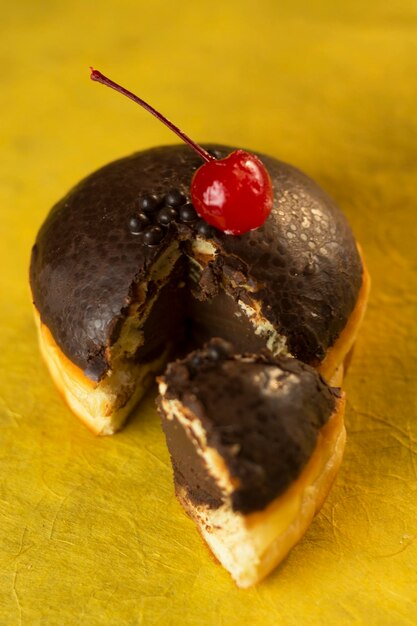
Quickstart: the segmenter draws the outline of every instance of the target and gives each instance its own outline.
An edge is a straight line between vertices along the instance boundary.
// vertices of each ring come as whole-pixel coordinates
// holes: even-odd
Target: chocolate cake
[[[159,379],[160,395],[158,403],[172,461],[177,496],[220,562],[229,570],[239,586],[247,587],[261,579],[283,558],[302,535],[324,500],[341,461],[345,438],[343,419],[344,402],[340,390],[329,387],[315,369],[296,359],[287,357],[274,357],[269,353],[235,355],[231,345],[220,339],[213,339],[207,346],[168,366],[165,375]]]
[[[340,367],[355,340],[365,306],[368,288],[367,273],[347,221],[331,199],[313,181],[293,167],[264,155],[259,155],[270,174],[274,189],[274,208],[262,227],[237,237],[216,230],[199,218],[189,200],[190,180],[202,161],[185,145],[152,148],[107,165],[82,181],[54,207],[40,230],[32,252],[30,278],[42,350],[55,381],[71,408],[95,432],[106,435],[116,430],[170,356],[217,335],[231,341],[239,351],[268,349],[272,355],[289,355],[318,368],[329,380]],[[219,157],[229,154],[233,148],[210,144],[205,147]]]

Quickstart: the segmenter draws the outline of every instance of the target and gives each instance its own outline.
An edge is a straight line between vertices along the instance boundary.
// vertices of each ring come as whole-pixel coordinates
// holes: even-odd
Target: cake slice
[[[313,368],[293,358],[273,357],[269,354],[235,355],[230,344],[220,339],[213,339],[201,350],[193,352],[183,360],[170,364],[160,380],[158,404],[173,466],[176,495],[219,561],[230,573],[239,587],[245,588],[255,584],[271,571],[300,539],[325,500],[341,462],[345,440],[343,417],[345,401],[340,390],[330,387]]]

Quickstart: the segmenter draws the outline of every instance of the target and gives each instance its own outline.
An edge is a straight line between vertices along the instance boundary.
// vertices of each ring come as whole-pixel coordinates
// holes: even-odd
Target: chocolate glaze
[[[181,145],[154,148],[111,163],[84,179],[53,208],[40,230],[32,251],[30,278],[34,302],[43,321],[66,356],[93,378],[99,379],[108,368],[104,349],[117,339],[117,332],[132,300],[135,284],[142,281],[155,261],[175,237],[185,240],[193,237],[197,224],[170,223],[161,242],[153,246],[144,244],[144,234],[134,235],[129,230],[129,219],[137,210],[139,198],[152,193],[162,198],[169,190],[176,189],[188,199],[191,177],[202,162],[188,146]],[[343,328],[354,306],[361,283],[362,268],[353,237],[346,220],[330,198],[310,179],[294,168],[267,156],[259,155],[270,172],[274,186],[275,200],[272,213],[261,228],[238,237],[215,232],[214,239],[220,251],[215,263],[218,271],[237,267],[246,278],[252,278],[263,285],[256,295],[260,302],[264,315],[286,336],[291,353],[309,364],[321,360]],[[205,145],[223,156],[233,151],[229,146]],[[239,286],[233,294],[236,298],[247,293]]]
[[[230,345],[216,338],[203,350],[194,352],[185,359],[169,365],[163,379],[167,385],[166,398],[179,400],[183,406],[199,418],[205,430],[208,446],[216,449],[223,459],[232,477],[238,479],[240,485],[231,495],[233,509],[245,513],[261,510],[276,497],[285,491],[300,474],[315,448],[319,431],[335,410],[339,390],[330,388],[313,368],[293,358],[280,357],[274,358],[266,354],[237,356],[232,354]],[[185,448],[178,438],[171,436],[168,421],[161,410],[169,448],[174,466],[181,469],[181,482],[188,487],[188,497],[197,504],[204,500],[210,506],[217,506],[219,488],[209,476],[202,491],[193,477],[205,470],[201,456],[189,454],[189,445]],[[216,359],[209,356],[215,346],[222,350],[224,356]]]

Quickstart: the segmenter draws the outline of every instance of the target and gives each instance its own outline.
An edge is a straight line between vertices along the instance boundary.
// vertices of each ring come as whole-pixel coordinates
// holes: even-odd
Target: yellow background
[[[417,239],[417,2],[413,0],[369,0],[177,2],[126,0],[116,2],[1,1],[0,10],[1,115],[0,122],[0,294],[0,625],[130,624],[221,625],[241,624],[328,625],[337,624],[397,625],[417,623],[417,340],[416,335]],[[240,592],[213,559],[174,498],[169,460],[151,393],[122,433],[108,439],[96,439],[69,413],[51,383],[37,351],[27,280],[28,255],[37,230],[52,204],[83,176],[104,163],[148,146],[177,141],[168,131],[136,106],[89,80],[87,67],[92,64],[148,99],[197,139],[241,145],[265,151],[297,165],[318,180],[340,202],[364,248],[373,280],[372,300],[346,386],[348,441],[344,465],[326,505],[306,535],[278,571],[255,589]]]

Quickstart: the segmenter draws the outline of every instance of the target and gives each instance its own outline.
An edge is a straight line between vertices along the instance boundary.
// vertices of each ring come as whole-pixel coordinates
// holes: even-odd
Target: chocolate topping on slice
[[[191,178],[201,162],[189,147],[181,145],[150,149],[107,165],[82,181],[54,207],[40,230],[32,253],[30,277],[34,302],[44,323],[65,355],[95,380],[103,376],[108,368],[106,348],[117,340],[117,330],[128,313],[136,285],[146,279],[151,267],[172,242],[179,239],[183,247],[197,236],[208,238],[217,248],[217,256],[212,268],[214,278],[239,270],[242,282],[230,289],[234,298],[243,301],[249,297],[244,282],[255,285],[251,297],[258,301],[262,313],[286,339],[290,353],[308,363],[320,362],[343,328],[355,304],[361,282],[362,269],[355,242],[345,218],[326,194],[310,179],[294,168],[267,156],[259,155],[269,171],[274,185],[275,199],[272,213],[261,228],[238,237],[224,234],[205,226],[201,219],[195,219],[194,208],[188,204]],[[207,145],[221,157],[234,150],[224,146]],[[178,218],[170,220],[167,212],[159,213],[166,206],[176,207]],[[133,223],[132,218],[142,213],[151,225]]]
[[[245,513],[262,509],[277,496],[285,491],[300,474],[315,448],[319,431],[335,410],[339,390],[330,388],[313,368],[292,358],[274,358],[267,355],[233,355],[231,345],[218,338],[208,343],[205,349],[192,353],[185,359],[169,365],[162,381],[168,386],[163,397],[167,400],[177,400],[190,420],[197,418],[203,427],[208,446],[218,451],[231,475],[238,485],[231,495],[233,509]],[[197,503],[203,502],[210,506],[219,506],[221,502],[219,486],[211,475],[201,455],[195,446],[192,455],[189,435],[188,445],[184,445],[184,434],[180,437],[177,430],[185,427],[176,419],[169,419],[159,400],[159,405],[175,472],[175,480],[187,489],[188,497]],[[201,478],[202,472],[205,478],[203,484]]]

